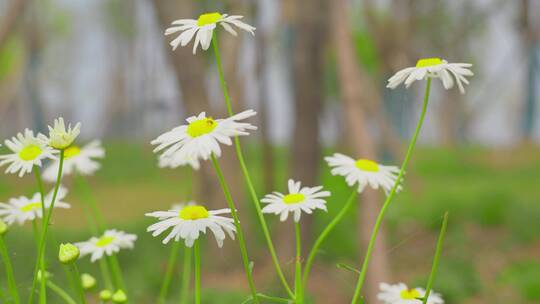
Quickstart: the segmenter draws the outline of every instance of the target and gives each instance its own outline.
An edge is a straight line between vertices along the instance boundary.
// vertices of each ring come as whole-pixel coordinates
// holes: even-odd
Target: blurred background
[[[396,71],[414,64],[421,57],[440,57],[451,62],[472,62],[475,74],[464,96],[456,89],[445,91],[437,80],[433,86],[427,119],[406,177],[406,188],[394,201],[375,252],[367,283],[367,303],[374,303],[379,281],[405,283],[422,286],[427,281],[442,215],[447,209],[450,213],[450,226],[435,289],[450,303],[540,303],[540,148],[539,73],[540,1],[460,0],[205,0],[0,0],[0,135],[5,139],[28,127],[41,132],[58,116],[83,123],[81,143],[100,138],[108,151],[101,171],[90,179],[93,194],[110,225],[140,235],[134,251],[119,254],[135,303],[154,303],[165,269],[169,248],[144,231],[151,222],[143,213],[167,208],[173,203],[193,199],[214,208],[226,206],[211,168],[204,166],[200,171],[159,169],[149,141],[183,122],[187,116],[204,111],[218,118],[225,114],[213,53],[199,51],[194,57],[190,47],[171,51],[163,31],[172,21],[214,11],[245,16],[244,21],[257,27],[256,36],[242,33],[237,37],[218,31],[225,72],[236,112],[253,107],[259,114],[253,122],[260,129],[243,142],[259,196],[273,190],[285,190],[288,176],[310,185],[322,184],[333,193],[328,203],[329,212],[303,218],[304,240],[311,241],[340,209],[350,192],[343,179],[331,176],[321,157],[337,151],[359,158],[371,158],[387,164],[399,165],[417,120],[424,86],[418,82],[409,89],[386,90],[386,80]],[[359,267],[373,223],[384,198],[381,193],[366,191],[359,199],[356,209],[341,223],[321,249],[309,286],[312,303],[349,303],[357,275],[335,267],[338,262]],[[211,238],[204,247],[203,282],[205,303],[241,303],[248,293],[236,244],[228,240],[220,251]],[[284,295],[276,278],[232,149],[226,149],[221,161],[247,230],[257,285],[261,291],[275,295]],[[72,210],[55,212],[52,229],[54,242],[79,241],[90,237],[80,205],[85,193],[66,178]],[[30,281],[34,251],[30,225],[11,230],[8,239],[22,288]],[[272,234],[290,279],[294,268],[292,225],[272,220]],[[0,176],[0,201],[36,192],[33,177]],[[62,270],[57,266],[55,246],[49,245],[50,266],[58,281],[64,280]],[[171,303],[179,297],[178,266],[171,291]],[[82,268],[98,277],[98,268],[85,261]]]

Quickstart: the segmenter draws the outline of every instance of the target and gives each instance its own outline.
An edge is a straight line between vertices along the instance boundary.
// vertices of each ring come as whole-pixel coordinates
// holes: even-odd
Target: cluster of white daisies
[[[51,162],[43,172],[43,179],[54,182],[59,166],[58,151],[63,150],[65,156],[64,175],[73,174],[90,175],[100,167],[95,159],[104,157],[104,151],[99,142],[95,140],[82,148],[71,144],[79,133],[80,124],[66,130],[63,121],[60,117],[50,129],[49,137],[26,130],[4,143],[13,153],[0,156],[0,166],[7,165],[6,173],[18,173],[21,177],[36,167],[41,167],[46,159]],[[256,115],[256,111],[248,110],[226,118],[217,119],[207,116],[205,112],[186,118],[187,122],[157,137],[151,143],[156,146],[154,152],[159,153],[159,166],[171,168],[188,165],[198,170],[201,162],[222,155],[221,145],[231,145],[235,136],[246,136],[257,128],[245,120]],[[209,230],[214,236],[220,248],[227,235],[234,240],[236,231],[233,219],[226,216],[231,213],[231,209],[208,210],[205,206],[192,202],[173,206],[170,210],[151,212],[145,215],[158,219],[147,230],[156,236],[168,231],[163,243],[183,241],[187,247],[192,247],[195,241]],[[395,185],[400,168],[380,164],[372,160],[353,158],[343,154],[337,153],[325,158],[333,175],[343,176],[348,185],[361,192],[368,186],[374,189],[381,189],[388,194]],[[321,186],[310,187],[302,186],[301,182],[289,180],[287,193],[274,192],[266,195],[260,201],[265,204],[262,213],[279,215],[280,221],[286,221],[292,215],[293,220],[298,223],[303,213],[311,214],[316,210],[327,210],[327,198],[332,194]],[[233,16],[217,13],[202,14],[198,19],[183,19],[174,21],[164,34],[179,34],[170,44],[174,49],[185,46],[194,38],[193,53],[200,47],[205,51],[213,41],[214,31],[219,24],[229,33],[237,35],[234,27],[254,34],[255,28],[241,21],[242,16]],[[468,84],[466,77],[472,75],[469,64],[448,62],[438,58],[420,59],[415,67],[406,68],[389,79],[388,88],[395,88],[403,83],[408,87],[415,81],[430,78],[440,78],[445,89],[449,89],[457,83],[460,91],[464,93],[464,84]],[[132,249],[137,236],[116,230],[106,230],[103,235],[76,244],[80,249],[82,255],[90,255],[92,261],[117,253],[121,249]],[[23,196],[11,199],[6,203],[0,203],[0,217],[9,225],[16,223],[21,224],[43,217],[41,196],[37,193],[30,198]],[[409,289],[405,284],[390,285],[382,283],[378,299],[387,304],[399,304],[418,303],[426,291],[420,288]],[[63,202],[68,190],[61,187],[55,207],[68,209],[70,204]],[[439,294],[431,293],[428,304],[439,304],[444,303]],[[45,208],[51,207],[51,193],[45,197]]]
[[[39,174],[39,168],[44,167],[42,174],[43,181],[54,183],[56,181],[60,163],[60,151],[63,151],[64,158],[62,176],[77,174],[86,176],[94,174],[101,166],[97,160],[105,157],[105,151],[100,142],[95,140],[83,146],[79,146],[74,143],[80,132],[80,122],[72,128],[70,124],[66,127],[63,118],[59,118],[54,121],[54,125],[49,127],[49,136],[40,133],[36,134],[31,130],[27,129],[10,139],[5,140],[5,145],[12,153],[0,155],[0,166],[7,165],[5,173],[17,174],[20,178],[36,169]],[[64,202],[69,190],[60,184],[54,204],[52,190],[42,198],[40,192],[34,193],[31,197],[21,196],[10,198],[6,203],[0,201],[0,219],[10,226],[16,224],[21,225],[44,218],[43,211],[49,212],[50,207],[65,209],[71,208],[70,203]],[[115,230],[107,230],[101,237],[92,237],[89,241],[77,243],[81,251],[81,256],[90,255],[93,262],[102,257],[104,253],[110,255],[117,252],[121,249],[133,247],[136,236]]]

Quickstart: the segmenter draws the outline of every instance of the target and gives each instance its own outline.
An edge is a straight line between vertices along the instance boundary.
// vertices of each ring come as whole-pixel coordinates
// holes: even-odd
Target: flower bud
[[[124,291],[120,289],[121,290],[117,290],[112,297],[112,301],[115,303],[126,303],[127,301],[127,296]]]
[[[38,281],[41,281],[42,277],[42,273],[41,270],[38,270],[37,277]],[[45,278],[47,279],[51,277],[51,274],[49,272],[45,271]]]
[[[83,273],[81,276],[81,280],[82,286],[84,290],[88,290],[91,289],[96,286],[96,279],[91,275],[87,273]]]
[[[100,300],[105,301],[109,301],[112,297],[112,292],[106,289],[105,289],[101,291],[100,290],[99,296]]]
[[[0,219],[0,236],[2,236],[6,234],[8,230],[8,227],[6,223]]]
[[[60,245],[59,254],[59,261],[64,264],[69,264],[75,262],[78,258],[80,254],[79,248],[72,244],[68,243],[66,244],[62,244]]]

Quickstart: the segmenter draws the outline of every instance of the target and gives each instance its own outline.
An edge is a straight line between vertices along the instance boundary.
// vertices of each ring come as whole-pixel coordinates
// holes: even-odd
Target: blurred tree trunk
[[[167,37],[163,39],[166,43],[166,51],[169,56],[178,81],[179,87],[181,88],[183,107],[187,115],[193,115],[203,111],[209,112],[210,106],[205,85],[206,81],[206,68],[204,63],[202,54],[192,55],[192,47],[180,47],[173,52],[170,47],[168,42],[175,38]],[[192,18],[196,13],[195,2],[188,0],[169,1],[153,0],[159,21],[163,30],[169,26],[173,20],[183,18]],[[202,164],[201,169],[194,174],[194,190],[195,196],[206,201],[211,202],[215,201],[220,193],[214,185],[214,173],[210,167],[206,164]]]
[[[374,140],[368,131],[367,114],[362,105],[368,102],[373,96],[369,94],[375,90],[369,90],[370,80],[357,61],[350,25],[348,19],[349,13],[346,0],[337,0],[332,7],[332,31],[337,51],[338,76],[340,85],[347,129],[353,145],[354,151],[358,158],[378,159]],[[365,292],[367,303],[375,303],[379,283],[388,281],[389,275],[389,270],[384,230],[381,230],[375,246],[368,271]],[[380,206],[379,193],[368,187],[362,194],[359,215],[359,231],[362,247],[366,249]]]
[[[520,31],[524,53],[524,57],[527,62],[525,87],[524,90],[525,94],[523,110],[522,124],[522,137],[524,141],[530,141],[534,130],[537,93],[537,83],[539,66],[538,57],[538,32],[534,27],[530,19],[530,0],[520,0]]]
[[[10,35],[14,30],[18,21],[20,20],[25,8],[26,4],[30,2],[30,0],[11,0],[9,5],[7,11],[3,14],[4,18],[0,24],[0,50],[4,46]]]
[[[293,14],[294,43],[293,48],[293,74],[295,101],[294,108],[294,125],[291,162],[290,166],[292,170],[290,177],[301,182],[306,186],[315,186],[318,182],[321,150],[319,142],[319,117],[324,99],[324,51],[326,39],[327,21],[327,0],[297,0],[295,4]],[[303,244],[307,246],[312,238],[313,222],[313,216],[302,217],[302,230]]]
[[[266,65],[269,34],[263,29],[259,27],[258,33],[255,37],[256,41],[256,78],[258,82],[259,96],[259,108],[259,125],[261,141],[261,145],[260,149],[262,157],[264,193],[269,193],[275,190],[274,185],[274,152],[270,137],[268,117],[268,109],[269,103],[268,98],[269,94],[266,76]],[[255,16],[262,13],[261,3],[259,1],[258,5],[253,5],[252,11],[258,11],[252,15]],[[260,16],[258,19],[261,20]]]

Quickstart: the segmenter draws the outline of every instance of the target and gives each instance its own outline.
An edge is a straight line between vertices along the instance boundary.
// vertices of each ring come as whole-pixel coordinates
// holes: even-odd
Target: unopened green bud
[[[83,273],[81,276],[81,281],[83,289],[87,290],[91,289],[96,286],[96,279],[91,275],[87,273]]]
[[[106,289],[100,291],[99,296],[100,300],[104,301],[108,301],[111,300],[112,296],[112,292]]]
[[[64,264],[69,264],[75,262],[78,258],[80,254],[79,248],[74,245],[69,243],[65,244],[61,244],[60,246],[59,253],[59,261]]]
[[[2,236],[6,234],[8,230],[8,227],[6,223],[0,219],[0,236]]]
[[[38,270],[38,272],[37,277],[40,282],[42,278],[42,274],[41,270]],[[51,277],[51,274],[49,272],[45,271],[45,278],[47,279]]]
[[[120,289],[121,290],[117,290],[112,297],[112,301],[115,303],[126,303],[127,301],[127,296],[124,291]]]

